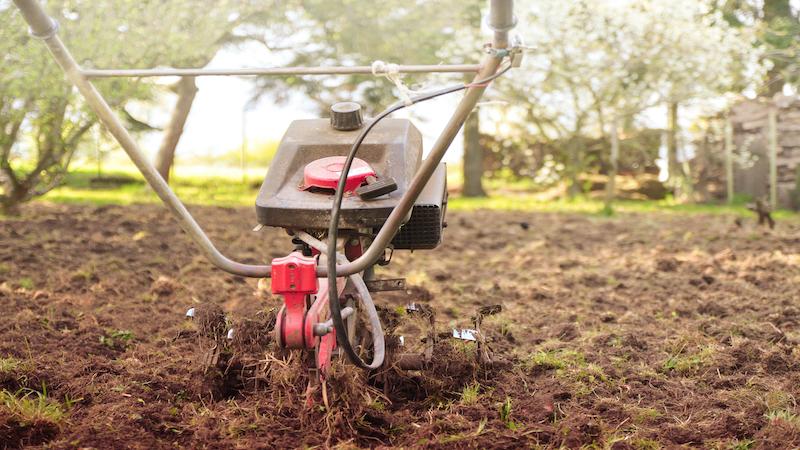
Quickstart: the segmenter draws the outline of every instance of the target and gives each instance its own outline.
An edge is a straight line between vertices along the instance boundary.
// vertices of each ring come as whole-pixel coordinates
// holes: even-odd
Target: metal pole
[[[487,19],[487,24],[491,30],[495,32],[494,39],[494,48],[506,48],[508,43],[508,32],[516,26],[517,20],[513,13],[513,0],[491,0],[490,13]]]
[[[242,183],[245,184],[246,182],[246,148],[247,144],[246,135],[246,103],[242,110],[242,128],[241,132],[242,136],[241,151],[241,155],[240,159],[242,176]]]
[[[770,183],[769,200],[773,209],[777,209],[777,126],[777,116],[775,108],[770,108],[768,115],[769,127],[769,179]]]
[[[122,70],[114,69],[80,70],[81,75],[89,78],[112,77],[145,77],[178,76],[184,77],[191,76],[254,76],[258,75],[267,76],[298,75],[347,75],[360,74],[369,75],[373,74],[372,66],[351,66],[349,67],[307,67],[232,69],[130,69]],[[476,64],[474,65],[433,65],[399,66],[399,73],[409,74],[414,73],[478,73],[483,66]]]
[[[732,123],[729,117],[727,117],[725,127],[725,161],[726,171],[727,193],[727,201],[729,204],[733,202],[734,194],[733,165],[733,130]]]

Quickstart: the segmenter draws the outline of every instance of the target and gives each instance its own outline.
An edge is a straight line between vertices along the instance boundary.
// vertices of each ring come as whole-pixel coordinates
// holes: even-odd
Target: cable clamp
[[[489,54],[496,58],[502,58],[510,55],[508,48],[500,49],[493,48],[491,43],[484,44],[484,49],[485,53]]]
[[[514,39],[509,42],[509,47],[502,49],[494,49],[490,43],[484,44],[484,49],[486,53],[498,58],[509,57],[511,61],[511,68],[518,68],[521,66],[524,52],[531,52],[537,48],[535,47],[525,46],[522,36],[516,35]]]

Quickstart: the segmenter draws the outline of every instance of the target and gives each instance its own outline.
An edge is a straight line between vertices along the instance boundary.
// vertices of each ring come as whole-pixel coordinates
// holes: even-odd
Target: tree
[[[209,3],[202,0],[195,0],[195,3],[177,2],[170,3],[185,6],[176,10],[167,28],[181,36],[186,36],[171,54],[163,59],[162,64],[175,68],[198,68],[205,67],[223,46],[242,42],[251,39],[244,31],[235,32],[238,27],[246,28],[250,23],[259,23],[265,19],[265,13],[276,6],[276,2],[241,2],[230,0],[219,0]],[[195,77],[183,77],[171,87],[177,98],[170,120],[164,130],[164,136],[153,163],[157,171],[165,181],[169,182],[169,174],[174,162],[174,155],[198,89],[195,82]],[[270,14],[266,14],[267,20],[274,20]],[[146,24],[142,24],[146,28],[150,27]]]
[[[797,83],[800,78],[800,55],[797,50],[800,45],[800,13],[797,9],[793,8],[791,0],[764,0],[760,2],[756,2],[745,0],[717,0],[713,6],[723,12],[725,19],[733,26],[739,28],[754,28],[759,39],[754,45],[761,48],[763,58],[771,64],[764,84],[758,93],[770,97],[783,90],[784,83]]]
[[[42,195],[61,183],[79,141],[95,123],[97,119],[75,95],[69,82],[47,52],[43,44],[30,38],[19,14],[9,1],[0,1],[0,59],[4,62],[0,69],[0,182],[2,189],[0,196],[0,211],[6,214],[17,214],[21,204],[38,195]],[[110,3],[105,7],[75,9],[68,3],[47,5],[63,24],[61,35],[65,43],[78,51],[87,65],[102,64],[121,54],[135,53],[135,48],[125,45],[124,37],[139,37],[118,29],[107,21],[108,17],[119,15],[123,17],[136,7],[130,2]],[[96,85],[109,99],[111,106],[120,109],[131,99],[143,99],[149,96],[150,86],[137,80],[112,81],[104,79]],[[108,38],[97,43],[91,36],[103,35]]]
[[[610,131],[613,143],[620,124],[644,110],[664,102],[676,103],[718,95],[730,90],[739,90],[759,73],[758,51],[753,48],[753,37],[728,25],[721,12],[712,10],[705,2],[696,0],[678,0],[668,3],[649,1],[612,2],[600,0],[565,1],[557,0],[522,1],[521,31],[539,48],[529,62],[533,77],[513,76],[511,87],[521,94],[514,98],[528,110],[529,129],[538,127],[540,133],[563,140],[567,149],[567,165],[573,194],[577,193],[577,175],[581,169],[582,138],[586,135],[604,136]]]
[[[30,38],[20,15],[8,0],[0,0],[0,75],[0,181],[2,185],[0,208],[6,214],[16,214],[21,204],[58,186],[66,173],[78,143],[98,120],[75,92],[42,43]],[[112,0],[96,3],[69,1],[56,3],[48,2],[45,6],[49,13],[61,23],[59,36],[83,68],[136,68],[161,66],[188,67],[210,58],[241,17],[236,12],[250,7],[248,2],[218,1],[211,4],[202,0],[178,2]],[[95,85],[112,107],[123,113],[127,103],[151,99],[158,89],[154,83],[137,79],[95,79]]]

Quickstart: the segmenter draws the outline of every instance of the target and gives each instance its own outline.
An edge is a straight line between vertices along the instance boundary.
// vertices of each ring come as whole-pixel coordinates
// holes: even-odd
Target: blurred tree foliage
[[[9,0],[0,0],[0,142],[0,211],[6,214],[17,214],[21,204],[58,186],[66,173],[78,143],[96,122],[96,118],[49,54],[44,44],[29,37],[27,27],[18,11]],[[167,2],[156,0],[106,0],[102,2],[68,0],[60,2],[44,2],[45,10],[62,25],[58,35],[82,68],[134,68],[163,66],[189,67],[210,59],[242,16],[246,2],[194,0]],[[146,101],[158,96],[158,86],[137,78],[94,79],[94,84],[112,107],[128,117],[124,107],[133,101]],[[130,120],[133,127],[140,125]]]
[[[729,91],[740,91],[764,72],[759,64],[760,50],[754,47],[749,29],[735,29],[725,21],[721,12],[715,11],[703,0],[647,1],[612,2],[601,0],[566,1],[558,0],[519,1],[520,31],[536,49],[520,71],[499,82],[514,106],[505,108],[498,114],[505,123],[505,140],[534,136],[558,151],[573,195],[579,193],[578,174],[587,170],[592,160],[586,152],[587,140],[609,138],[610,143],[635,131],[635,117],[644,110],[665,103],[676,103],[719,96]],[[607,151],[602,157],[614,168],[613,152]],[[527,169],[532,172],[550,168],[540,166]]]
[[[285,67],[351,66],[370,65],[377,60],[400,64],[475,63],[480,54],[460,55],[451,59],[449,54],[442,54],[445,44],[456,36],[456,30],[465,26],[479,26],[481,17],[478,3],[449,0],[431,0],[409,4],[395,0],[379,0],[367,2],[354,0],[335,1],[319,0],[286,0],[282,17],[271,17],[263,24],[261,40],[271,49],[284,49],[286,58]],[[318,104],[321,112],[327,114],[331,104],[344,101],[360,102],[369,115],[399,100],[395,85],[387,78],[368,75],[262,77],[256,77],[256,100],[268,96],[280,102],[287,100],[290,93],[299,91]],[[409,85],[430,80],[430,76],[405,75],[404,80]]]
[[[764,57],[772,66],[769,71],[766,81],[759,93],[770,97],[783,90],[784,84],[788,83],[797,84],[800,79],[800,11],[793,7],[791,0],[765,0],[758,2],[746,0],[716,0],[714,7],[722,11],[726,20],[732,25],[739,28],[752,27],[756,28],[759,38],[758,46],[762,47]]]

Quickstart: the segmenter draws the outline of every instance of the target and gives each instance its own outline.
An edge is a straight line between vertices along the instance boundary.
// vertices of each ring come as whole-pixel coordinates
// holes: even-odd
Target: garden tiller
[[[520,63],[522,47],[518,41],[509,43],[508,32],[516,25],[512,0],[492,0],[487,24],[494,32],[493,42],[485,46],[487,56],[481,64],[465,65],[409,66],[380,63],[359,67],[307,67],[225,70],[191,69],[125,70],[81,70],[58,37],[59,22],[49,17],[37,0],[13,0],[28,24],[31,37],[42,40],[66,74],[207,259],[223,271],[244,277],[271,278],[272,293],[284,295],[285,303],[276,316],[275,339],[280,348],[307,351],[314,378],[323,377],[333,354],[343,354],[355,366],[374,370],[384,364],[385,348],[381,323],[370,296],[370,291],[405,289],[405,280],[374,280],[374,266],[388,263],[394,250],[434,249],[441,242],[447,198],[446,173],[441,158],[491,81]],[[363,118],[359,104],[349,102],[333,105],[330,119],[293,121],[284,135],[256,199],[256,216],[259,226],[282,227],[291,235],[296,249],[286,257],[274,259],[270,266],[238,264],[219,253],[155,169],[88,79],[96,77],[139,77],[233,75],[308,75],[371,74],[394,77],[407,73],[476,73],[473,83],[461,84],[413,97],[396,81],[404,99],[368,121]],[[467,91],[427,157],[422,159],[422,133],[407,119],[386,119],[393,111],[459,90]],[[396,363],[403,368],[422,369],[430,362],[434,332],[425,352],[397,356]],[[360,311],[366,312],[372,339],[370,364],[361,359],[370,343],[357,333],[356,320]]]

